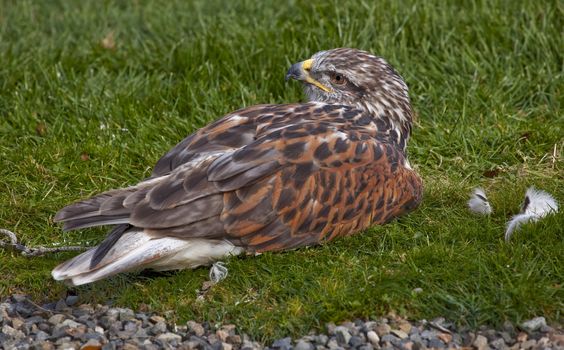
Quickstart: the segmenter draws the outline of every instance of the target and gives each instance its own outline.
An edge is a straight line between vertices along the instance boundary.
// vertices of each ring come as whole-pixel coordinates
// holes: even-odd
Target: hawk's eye
[[[342,85],[346,83],[346,78],[340,73],[339,73],[333,72],[330,77],[331,83],[335,84],[336,85]]]

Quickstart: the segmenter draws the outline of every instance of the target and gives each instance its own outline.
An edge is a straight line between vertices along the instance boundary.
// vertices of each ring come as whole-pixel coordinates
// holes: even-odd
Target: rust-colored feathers
[[[68,206],[57,213],[55,220],[63,222],[66,230],[102,225],[117,225],[101,245],[57,267],[53,272],[53,277],[75,284],[88,283],[119,272],[151,268],[159,270],[190,268],[209,263],[226,255],[281,250],[316,244],[359,231],[372,225],[384,223],[415,208],[421,200],[421,180],[409,166],[405,149],[411,128],[411,109],[405,85],[397,73],[382,59],[355,49],[336,49],[315,54],[304,70],[294,64],[290,76],[304,82],[311,102],[299,104],[258,105],[236,111],[190,135],[158,161],[150,178],[128,188],[109,191]],[[357,59],[341,61],[347,54]],[[334,74],[341,74],[338,82]]]

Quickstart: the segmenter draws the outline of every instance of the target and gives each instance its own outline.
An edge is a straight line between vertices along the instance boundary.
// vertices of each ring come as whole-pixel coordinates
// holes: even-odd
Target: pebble
[[[390,332],[399,338],[402,339],[408,338],[408,334],[405,332],[401,330],[393,330]]]
[[[205,333],[204,327],[198,323],[194,321],[188,321],[187,324],[188,329],[194,333],[196,335],[200,337],[204,335]]]
[[[353,348],[359,347],[360,346],[366,343],[360,336],[352,336],[349,340],[348,345],[349,345]]]
[[[478,335],[472,344],[473,346],[479,350],[483,350],[488,349],[488,340],[485,336],[481,335]]]
[[[272,347],[276,349],[287,350],[291,349],[291,344],[292,340],[290,337],[286,337],[288,338],[279,339],[273,342]]]
[[[312,343],[304,341],[305,340],[299,340],[296,345],[295,344],[294,350],[314,350],[314,346]]]
[[[379,324],[375,327],[375,331],[379,337],[385,336],[386,335],[390,333],[391,329],[391,328],[388,324],[384,323],[383,324]]]
[[[366,335],[370,343],[374,346],[378,346],[380,341],[380,339],[376,332],[372,331],[368,331]]]
[[[521,324],[522,329],[523,329],[530,333],[540,329],[542,327],[547,325],[544,317],[536,317],[532,319],[527,321],[526,321]]]
[[[87,350],[140,349],[233,350],[347,350],[403,349],[412,350],[472,347],[477,350],[534,349],[564,349],[564,330],[559,326],[547,326],[545,317],[537,317],[520,323],[518,327],[522,332],[516,331],[512,323],[507,320],[498,330],[482,326],[478,330],[458,329],[442,317],[429,322],[424,320],[411,322],[394,315],[372,320],[356,320],[339,324],[330,323],[326,325],[326,332],[320,334],[310,333],[296,339],[288,337],[274,340],[269,347],[256,342],[237,330],[233,324],[212,326],[206,322],[189,321],[185,324],[176,325],[167,317],[146,312],[135,312],[130,309],[96,305],[78,305],[78,296],[69,296],[65,299],[44,305],[40,308],[34,306],[25,295],[15,295],[0,302],[0,348],[42,350],[75,349]]]
[[[69,306],[73,306],[78,302],[79,298],[78,296],[74,295],[69,295],[65,300],[66,305]]]
[[[352,336],[351,335],[348,330],[347,327],[343,326],[339,326],[335,328],[335,334],[337,338],[337,342],[341,345],[347,345]]]

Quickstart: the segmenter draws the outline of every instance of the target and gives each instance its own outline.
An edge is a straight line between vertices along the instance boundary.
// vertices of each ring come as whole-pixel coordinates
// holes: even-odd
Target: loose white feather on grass
[[[475,188],[468,203],[468,207],[471,212],[478,214],[484,215],[488,215],[492,213],[492,209],[483,189],[481,188]]]
[[[504,240],[509,241],[513,233],[524,223],[531,222],[535,222],[549,214],[558,212],[558,204],[554,198],[548,193],[544,191],[535,189],[534,187],[530,187],[527,191],[525,197],[521,210],[521,213],[512,217],[512,219],[508,222]]]
[[[212,267],[210,268],[209,275],[210,281],[214,283],[215,284],[221,281],[227,277],[228,275],[228,271],[227,267],[225,267],[224,263],[220,261],[213,263]]]

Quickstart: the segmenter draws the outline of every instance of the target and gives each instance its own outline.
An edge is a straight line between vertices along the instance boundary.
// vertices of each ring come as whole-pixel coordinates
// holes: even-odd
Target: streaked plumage
[[[317,244],[357,232],[374,224],[382,224],[415,208],[421,200],[421,180],[407,162],[406,147],[411,130],[412,114],[407,87],[400,76],[383,59],[362,51],[345,48],[319,52],[310,59],[293,65],[287,77],[303,81],[310,102],[278,105],[257,105],[233,112],[187,137],[158,161],[150,178],[128,188],[109,191],[66,207],[57,213],[55,220],[63,222],[66,230],[102,225],[116,225],[101,245],[54,268],[53,278],[75,284],[84,284],[121,272],[149,268],[164,270],[195,267],[208,264],[228,254],[253,253],[282,250]]]

